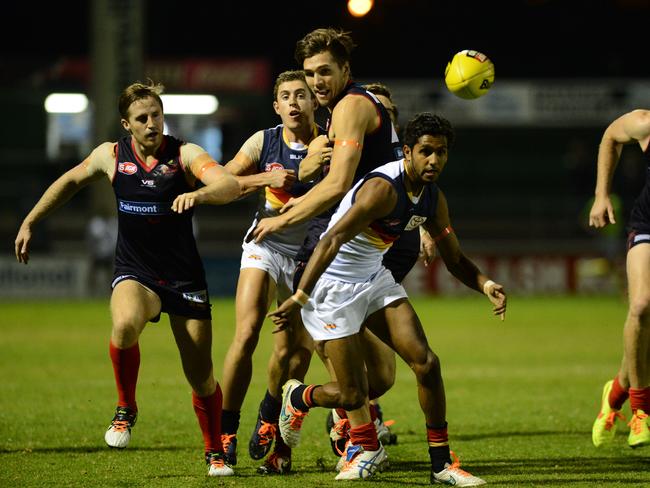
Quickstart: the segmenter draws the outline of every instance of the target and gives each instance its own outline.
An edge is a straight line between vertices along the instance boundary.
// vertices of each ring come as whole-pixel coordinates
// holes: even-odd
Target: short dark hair
[[[392,101],[392,95],[388,87],[382,83],[378,82],[374,82],[372,83],[368,83],[363,85],[364,89],[376,95],[381,95],[386,97]]]
[[[302,67],[304,59],[308,58],[325,51],[329,51],[339,66],[342,66],[351,59],[351,53],[355,46],[349,32],[329,27],[331,28],[321,28],[314,30],[306,35],[296,43],[295,58],[298,64]]]
[[[120,115],[123,119],[128,119],[128,110],[132,103],[139,100],[151,97],[157,101],[163,110],[163,104],[160,96],[164,91],[164,87],[162,84],[153,82],[150,78],[148,85],[140,82],[136,82],[125,88],[119,96],[118,107]]]
[[[363,85],[363,88],[374,95],[378,95],[386,97],[391,102],[392,106],[391,108],[385,107],[387,111],[391,114],[396,126],[399,115],[399,111],[397,105],[392,98],[392,95],[390,90],[387,86],[382,83],[378,82],[374,82]]]
[[[305,76],[304,71],[300,70],[295,70],[291,71],[285,71],[279,74],[275,82],[273,90],[273,100],[277,102],[277,98],[280,85],[283,83],[296,80],[304,82],[307,87],[311,97],[313,98],[313,95],[307,84]]]
[[[413,148],[422,135],[446,136],[449,147],[453,144],[455,137],[455,133],[451,124],[447,119],[429,112],[423,112],[415,115],[407,124],[404,132],[404,136],[403,140],[405,145]]]

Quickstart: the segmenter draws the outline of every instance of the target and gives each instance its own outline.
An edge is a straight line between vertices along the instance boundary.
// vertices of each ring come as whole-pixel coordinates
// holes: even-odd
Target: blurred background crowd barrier
[[[597,149],[604,128],[615,118],[632,109],[646,106],[650,96],[650,78],[645,78],[626,50],[616,51],[616,35],[607,36],[601,75],[579,70],[583,52],[573,52],[571,62],[558,56],[589,41],[562,9],[569,9],[563,2],[514,2],[529,24],[516,24],[520,34],[529,29],[534,40],[557,20],[555,41],[565,34],[563,51],[538,50],[539,63],[523,55],[526,41],[495,44],[491,36],[467,35],[468,46],[455,31],[460,13],[453,7],[424,2],[378,2],[365,20],[315,16],[284,35],[272,52],[257,38],[259,55],[244,54],[238,38],[230,48],[215,42],[215,55],[206,55],[210,47],[199,42],[169,50],[167,56],[153,52],[155,30],[146,23],[175,2],[156,3],[155,8],[147,1],[96,0],[78,3],[79,15],[90,18],[79,41],[87,44],[72,55],[47,54],[47,41],[42,53],[26,55],[21,46],[4,46],[4,66],[0,102],[3,112],[3,143],[0,149],[0,236],[7,245],[0,259],[0,298],[105,296],[109,289],[115,228],[114,198],[108,182],[92,185],[36,227],[30,264],[20,267],[13,256],[13,242],[20,222],[48,185],[66,170],[80,162],[97,143],[122,136],[115,102],[121,89],[132,82],[150,78],[165,85],[167,94],[208,94],[214,98],[209,113],[166,112],[167,132],[200,145],[225,164],[253,132],[279,123],[271,105],[272,84],[278,72],[295,68],[292,58],[294,41],[314,27],[338,25],[351,31],[362,54],[353,59],[353,73],[360,82],[383,82],[392,89],[402,125],[418,111],[434,111],[448,118],[457,129],[457,140],[439,184],[449,201],[452,224],[465,251],[513,294],[621,293],[624,283],[625,222],[634,199],[645,180],[645,167],[638,147],[625,148],[614,182],[620,224],[599,232],[587,228],[587,216],[595,182]],[[238,273],[241,240],[254,215],[255,195],[224,207],[201,207],[195,213],[195,229],[213,296],[233,296]],[[444,64],[456,47],[482,50],[496,62],[496,81],[488,95],[470,102],[453,97],[444,87]],[[449,36],[432,40],[414,28],[390,54],[391,63],[376,61],[361,49],[373,42],[377,52],[383,40],[369,37],[391,17],[394,23],[413,22],[430,10],[447,15]],[[467,294],[437,261],[427,268],[418,265],[405,282],[412,294]],[[647,2],[600,2],[589,11],[625,31],[612,14],[618,12],[629,24],[641,13],[650,13]],[[87,101],[75,110],[45,110],[45,100],[53,93],[81,93]],[[422,76],[422,67],[406,55],[417,48],[436,53],[425,64],[430,76]],[[596,35],[603,36],[596,24],[580,21]]]

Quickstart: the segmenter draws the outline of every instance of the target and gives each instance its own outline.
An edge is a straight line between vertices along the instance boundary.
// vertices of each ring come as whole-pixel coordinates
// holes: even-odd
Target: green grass
[[[191,404],[190,390],[182,375],[178,355],[166,319],[146,329],[141,340],[142,362],[138,394],[140,415],[130,447],[123,451],[107,449],[102,435],[111,418],[116,396],[108,353],[109,318],[107,301],[95,302],[0,303],[0,486],[204,487],[211,486],[267,488],[283,486],[320,487],[337,486],[332,469],[335,463],[324,428],[326,410],[314,408],[305,423],[302,445],[294,451],[294,474],[284,477],[260,477],[254,472],[259,463],[248,459],[247,442],[265,386],[265,367],[271,344],[270,324],[266,327],[255,357],[256,372],[243,409],[237,477],[222,479],[208,479],[202,459],[202,441]],[[491,486],[650,486],[650,450],[631,450],[626,443],[626,427],[621,428],[614,447],[598,450],[591,445],[590,428],[599,405],[602,385],[615,374],[620,360],[622,327],[627,305],[619,298],[512,298],[506,322],[493,318],[486,300],[478,296],[468,298],[414,300],[432,346],[441,358],[447,393],[451,447],[459,454],[464,468],[486,479]],[[423,486],[428,484],[428,459],[423,421],[418,405],[413,374],[400,362],[395,387],[380,400],[387,418],[395,418],[399,444],[388,448],[392,468],[369,482],[374,486]],[[214,305],[214,359],[218,376],[233,331],[234,314],[232,301],[217,301]],[[307,381],[324,381],[325,370],[315,358]]]

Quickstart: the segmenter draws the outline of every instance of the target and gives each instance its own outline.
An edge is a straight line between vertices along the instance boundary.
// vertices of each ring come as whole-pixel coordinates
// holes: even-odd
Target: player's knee
[[[650,295],[645,295],[638,297],[634,297],[630,299],[629,312],[630,316],[635,317],[641,319],[650,319]]]
[[[339,400],[340,407],[348,411],[356,410],[364,405],[367,395],[367,391],[362,391],[359,389],[353,388],[341,390],[340,395],[340,402]]]
[[[111,338],[114,345],[119,348],[126,348],[135,344],[138,340],[141,331],[143,327],[142,321],[134,317],[127,314],[123,314],[119,317],[113,317],[112,333]]]
[[[426,383],[427,379],[438,378],[441,376],[441,372],[440,361],[437,355],[429,349],[422,359],[422,361],[414,362],[411,366],[417,378],[419,383]]]
[[[274,344],[273,355],[276,363],[282,365],[286,365],[291,357],[292,352],[289,346],[285,344],[279,345],[281,344]]]
[[[259,340],[259,330],[255,330],[252,328],[248,328],[242,331],[238,331],[235,338],[234,343],[241,353],[245,355],[252,355],[255,350]]]

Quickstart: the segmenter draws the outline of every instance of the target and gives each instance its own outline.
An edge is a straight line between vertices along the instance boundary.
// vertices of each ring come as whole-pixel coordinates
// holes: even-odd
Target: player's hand
[[[268,314],[267,317],[271,319],[277,327],[271,332],[273,333],[281,332],[290,326],[290,317],[299,310],[300,306],[297,302],[289,298],[282,303],[276,310]]]
[[[174,200],[172,204],[172,211],[180,214],[181,213],[188,210],[196,205],[200,203],[197,198],[196,192],[190,192],[178,195]]]
[[[287,189],[295,182],[297,178],[296,174],[294,170],[280,169],[278,170],[274,170],[267,173],[269,180],[268,186],[272,188],[280,189],[281,188]]]
[[[327,135],[320,135],[311,141],[308,148],[308,153],[307,157],[309,157],[313,154],[318,154],[318,161],[319,167],[329,163],[331,159],[333,148],[329,140]]]
[[[494,306],[493,309],[494,315],[500,316],[502,321],[505,320],[506,311],[507,303],[507,299],[505,291],[501,285],[497,283],[492,283],[486,291],[485,289],[485,293]]]
[[[616,223],[613,206],[608,195],[604,197],[596,197],[589,214],[589,225],[596,228],[601,228],[609,223],[614,224]]]
[[[434,240],[429,233],[425,230],[421,228],[420,235],[420,249],[419,258],[423,260],[426,267],[435,259],[436,255],[436,245]]]
[[[249,242],[253,239],[255,243],[259,243],[268,235],[278,231],[286,227],[280,216],[275,217],[269,217],[261,219],[253,230],[246,236],[245,241]]]
[[[292,208],[297,205],[304,199],[305,195],[303,195],[299,197],[293,197],[291,198],[280,208],[279,213],[282,214],[286,212]]]
[[[15,254],[18,262],[21,263],[27,264],[29,260],[29,244],[31,240],[32,235],[30,227],[22,224],[15,240]]]

